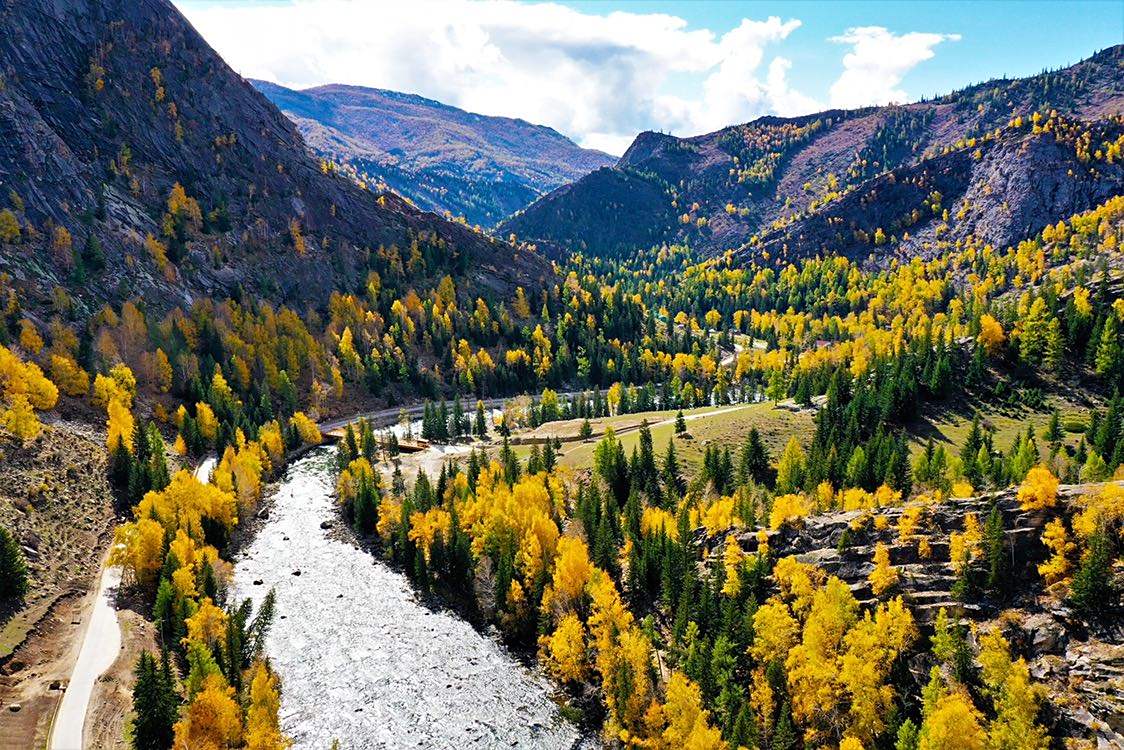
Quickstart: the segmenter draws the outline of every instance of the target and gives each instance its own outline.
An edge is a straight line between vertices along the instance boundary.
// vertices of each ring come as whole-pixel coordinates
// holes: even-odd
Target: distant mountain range
[[[616,165],[596,171],[549,194],[497,227],[504,238],[510,233],[555,254],[573,250],[615,256],[662,243],[686,243],[704,252],[771,252],[789,257],[835,252],[863,258],[878,247],[871,239],[881,229],[885,237],[911,238],[896,248],[905,255],[932,253],[935,235],[954,240],[972,234],[1001,247],[1037,232],[1046,224],[1086,209],[1123,189],[1119,164],[1088,169],[1079,153],[1032,127],[1028,119],[1035,110],[1098,123],[1098,135],[1111,142],[1121,127],[1115,116],[1124,111],[1124,46],[1115,46],[1071,67],[1023,79],[992,80],[931,101],[849,111],[836,110],[795,118],[766,117],[687,139],[647,131],[639,135]],[[1028,120],[1023,128],[1007,127],[1018,116]],[[943,214],[952,206],[952,222]]]
[[[518,119],[475,114],[415,95],[355,86],[327,85],[297,91],[268,82],[255,80],[250,82],[294,122],[311,148],[321,156],[353,168],[362,180],[383,184],[426,210],[463,217],[470,223],[490,227],[549,191],[617,161],[606,153],[582,148],[555,130]]]

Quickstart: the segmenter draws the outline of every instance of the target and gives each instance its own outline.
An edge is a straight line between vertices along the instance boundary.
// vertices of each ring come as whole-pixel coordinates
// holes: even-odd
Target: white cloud
[[[851,45],[851,51],[843,57],[844,71],[829,90],[832,106],[848,108],[908,101],[909,95],[898,87],[905,75],[917,65],[934,56],[934,47],[945,41],[959,41],[960,35],[914,32],[897,35],[880,26],[850,28],[842,35],[829,38],[832,42]]]
[[[787,79],[790,61],[774,55],[765,66],[768,48],[784,40],[801,25],[799,20],[745,20],[721,37],[706,29],[690,29],[684,19],[668,14],[616,12],[601,16],[550,3],[525,4],[506,0],[434,0],[424,3],[386,3],[328,0],[224,5],[177,0],[184,14],[240,74],[298,88],[327,83],[348,83],[416,93],[483,114],[514,116],[553,127],[585,145],[620,153],[640,130],[658,129],[686,136],[769,114],[798,114],[814,110],[817,102],[792,89]],[[691,95],[673,92],[675,78],[691,80]]]

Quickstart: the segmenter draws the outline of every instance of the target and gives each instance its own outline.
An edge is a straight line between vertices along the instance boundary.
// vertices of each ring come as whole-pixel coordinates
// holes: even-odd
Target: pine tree
[[[148,651],[144,651],[139,658],[135,670],[136,680],[133,690],[133,709],[136,715],[133,725],[132,746],[135,750],[165,750],[173,744],[173,727],[178,717],[178,701],[169,660],[165,650],[160,666]]]
[[[993,505],[984,529],[984,543],[988,572],[986,586],[991,595],[1004,598],[1007,587],[1010,567],[1003,520],[1002,515],[997,505]]]
[[[687,429],[685,418],[682,410],[679,410],[676,415],[675,422],[675,434],[681,434],[686,433]]]
[[[451,434],[454,439],[459,439],[464,433],[464,424],[465,420],[463,406],[459,397],[454,400],[453,409]]]
[[[365,535],[370,534],[375,530],[377,522],[377,509],[379,501],[376,488],[366,477],[362,475],[354,502],[353,516],[355,529],[358,534]]]
[[[592,435],[592,426],[589,419],[585,418],[580,426],[579,437],[583,440],[588,440]]]
[[[422,439],[428,441],[436,439],[436,433],[434,415],[434,411],[431,403],[427,400],[424,404],[423,410],[422,427]]]
[[[500,462],[504,469],[504,479],[509,484],[513,484],[517,482],[521,474],[520,463],[513,449],[511,448],[507,437],[504,437],[503,443],[500,454]]]
[[[906,719],[899,727],[897,733],[894,748],[894,750],[918,750],[919,742],[919,730],[915,723],[910,719]]]
[[[435,422],[434,426],[437,439],[441,441],[448,441],[450,435],[449,430],[449,413],[447,404],[442,397],[435,415]]]
[[[1088,547],[1082,559],[1081,564],[1071,583],[1070,599],[1075,608],[1088,615],[1097,614],[1114,605],[1115,595],[1111,580],[1111,569],[1112,559],[1108,535],[1102,530],[1098,530],[1089,539]]]
[[[978,416],[974,416],[971,424],[971,428],[960,453],[964,475],[972,485],[978,485],[981,477],[981,473],[977,458],[980,448],[983,444],[983,436]]]
[[[1019,338],[1019,354],[1023,362],[1033,363],[1041,354],[1046,342],[1047,330],[1047,311],[1043,298],[1038,297],[1031,305],[1022,323],[1022,329]]]
[[[676,499],[682,496],[686,489],[685,483],[681,475],[673,437],[669,438],[663,464],[663,479],[671,499]]]
[[[1114,382],[1118,376],[1121,356],[1121,349],[1118,339],[1116,317],[1115,313],[1110,313],[1105,321],[1096,350],[1095,363],[1095,372],[1110,382]]]
[[[339,453],[339,459],[341,468],[345,468],[347,464],[358,456],[359,450],[355,434],[352,426],[349,422],[345,428],[345,433]]]
[[[1045,349],[1042,362],[1044,368],[1048,371],[1054,373],[1058,372],[1064,359],[1066,344],[1061,332],[1060,321],[1055,317],[1050,320],[1046,334]]]
[[[531,449],[526,466],[527,474],[532,476],[541,472],[543,468],[542,456],[538,444],[534,444]]]
[[[484,404],[482,400],[478,400],[476,406],[475,420],[474,424],[473,433],[479,439],[486,439],[488,433],[485,412]]]
[[[549,473],[553,472],[557,462],[554,441],[548,440],[543,451],[542,460],[542,465],[544,470]]]
[[[28,574],[25,560],[19,545],[13,535],[4,527],[0,525],[0,601],[11,599],[21,599],[28,591]]]
[[[1061,427],[1060,416],[1059,410],[1055,408],[1051,414],[1051,418],[1044,436],[1050,445],[1055,447],[1060,446],[1063,435]]]
[[[738,473],[738,484],[745,484],[750,481],[767,486],[770,482],[770,469],[771,459],[767,450],[761,440],[760,435],[756,427],[751,427],[749,434],[744,444],[739,458]]]

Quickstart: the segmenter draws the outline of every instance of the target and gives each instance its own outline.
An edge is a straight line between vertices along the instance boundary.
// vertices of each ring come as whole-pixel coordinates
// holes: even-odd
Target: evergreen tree
[[[144,651],[139,658],[135,670],[136,681],[133,690],[133,709],[136,716],[133,723],[132,746],[135,750],[165,750],[171,746],[173,739],[173,726],[178,717],[178,697],[175,691],[174,679],[166,650],[159,665],[149,651]]]
[[[379,500],[376,486],[364,476],[360,480],[354,503],[353,513],[354,527],[358,534],[365,535],[373,533],[377,523],[377,511]]]
[[[687,429],[685,418],[682,410],[679,410],[676,415],[675,422],[675,434],[681,434],[686,433]]]
[[[1096,349],[1095,366],[1096,373],[1104,378],[1110,383],[1116,383],[1119,376],[1121,356],[1121,348],[1118,340],[1116,314],[1109,314],[1106,318]]]
[[[538,444],[533,444],[527,462],[527,475],[534,475],[540,473],[543,469],[543,465],[542,456]]]
[[[451,434],[454,439],[459,439],[465,433],[464,426],[465,420],[463,406],[459,397],[454,400],[452,419]]]
[[[1076,609],[1088,615],[1095,615],[1114,605],[1115,595],[1111,579],[1111,570],[1112,558],[1109,538],[1103,529],[1097,531],[1090,537],[1088,547],[1082,559],[1081,564],[1071,583],[1070,600]]]
[[[983,435],[978,416],[974,416],[971,424],[971,428],[960,453],[964,475],[973,486],[978,486],[981,475],[980,467],[977,462],[977,458],[980,448],[983,444]]]
[[[1050,445],[1056,447],[1061,445],[1063,434],[1061,427],[1060,414],[1056,408],[1051,411],[1051,417],[1044,437]]]
[[[434,419],[435,419],[434,428],[437,439],[441,441],[448,441],[450,436],[449,427],[449,414],[448,407],[443,397],[439,403]]]
[[[997,505],[993,505],[984,529],[984,544],[988,571],[986,585],[989,592],[994,596],[1004,599],[1007,589],[1010,565],[1002,515]]]
[[[11,599],[20,599],[27,594],[29,585],[27,567],[23,554],[14,536],[7,528],[0,526],[0,601]]]
[[[593,430],[589,419],[585,418],[580,426],[579,435],[582,440],[588,440],[592,436]]]
[[[482,400],[477,400],[473,433],[476,437],[482,440],[487,438],[488,432],[484,404]]]
[[[662,469],[663,480],[672,501],[682,496],[686,489],[686,484],[681,475],[675,445],[673,438],[669,438]]]

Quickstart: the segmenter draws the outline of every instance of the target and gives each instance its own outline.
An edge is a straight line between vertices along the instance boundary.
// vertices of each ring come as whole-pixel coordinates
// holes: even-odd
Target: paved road
[[[53,723],[49,745],[50,750],[81,750],[84,722],[95,682],[115,661],[121,648],[121,633],[114,605],[115,592],[121,581],[121,568],[103,566],[99,586],[84,634],[80,652]]]
[[[83,638],[80,652],[51,729],[49,750],[82,750],[83,729],[94,684],[116,659],[121,648],[121,632],[114,604],[115,594],[121,580],[121,568],[103,565],[98,591]],[[216,463],[214,456],[203,461],[194,473],[200,481],[207,482]]]
[[[363,418],[367,419],[375,429],[391,426],[397,423],[403,410],[411,417],[421,417],[424,413],[425,401],[419,401],[371,412],[356,414],[323,422],[318,425],[322,433],[330,432],[342,428]],[[504,403],[519,396],[509,396],[483,399],[485,409],[502,409]],[[475,399],[464,398],[462,402],[466,412],[470,417],[475,413],[476,403]],[[587,391],[558,392],[559,399],[563,400]]]

